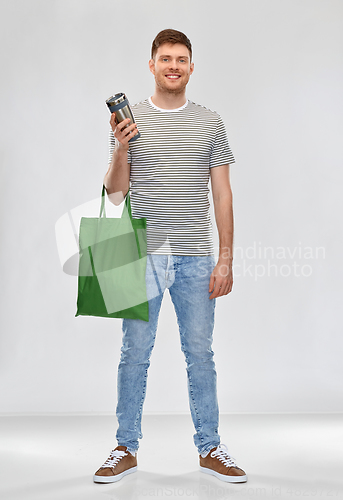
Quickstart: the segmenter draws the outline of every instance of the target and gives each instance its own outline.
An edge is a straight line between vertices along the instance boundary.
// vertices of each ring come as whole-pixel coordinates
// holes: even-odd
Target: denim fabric
[[[125,446],[133,453],[139,449],[138,439],[142,439],[141,423],[142,411],[146,393],[147,374],[150,363],[150,357],[155,341],[158,319],[164,291],[168,288],[176,312],[180,334],[181,348],[185,356],[187,373],[189,401],[191,415],[196,432],[193,438],[199,454],[204,454],[221,443],[218,433],[219,415],[216,384],[217,378],[211,345],[214,325],[215,299],[209,299],[210,293],[208,292],[210,276],[216,264],[214,256],[185,256],[148,254],[146,274],[147,294],[149,302],[149,322],[130,319],[123,319],[123,336],[117,381],[118,397],[116,412],[118,423],[118,429],[116,435],[118,445]]]

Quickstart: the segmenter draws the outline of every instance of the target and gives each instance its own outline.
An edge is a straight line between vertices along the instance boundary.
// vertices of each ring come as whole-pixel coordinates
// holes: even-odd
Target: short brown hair
[[[165,29],[158,33],[154,40],[152,44],[151,53],[151,57],[153,60],[158,48],[163,44],[167,43],[174,44],[179,43],[186,46],[189,51],[190,55],[190,61],[192,58],[192,46],[190,41],[187,36],[183,33],[179,31],[172,29]]]

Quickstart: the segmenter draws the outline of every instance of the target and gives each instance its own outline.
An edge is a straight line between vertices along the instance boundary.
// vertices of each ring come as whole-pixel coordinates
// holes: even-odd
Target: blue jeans
[[[199,454],[204,454],[221,443],[218,433],[219,415],[216,384],[217,378],[211,345],[214,325],[215,299],[209,299],[210,293],[208,292],[210,276],[216,264],[214,256],[185,256],[148,254],[146,274],[147,295],[149,302],[149,321],[127,319],[123,319],[123,336],[117,382],[118,401],[116,411],[118,426],[116,437],[118,445],[125,446],[133,453],[137,451],[139,446],[138,439],[142,439],[141,423],[142,411],[146,393],[147,374],[150,363],[150,357],[155,341],[158,319],[164,291],[168,288],[176,312],[180,334],[181,346],[187,365],[188,391],[191,415],[196,432],[193,438]]]

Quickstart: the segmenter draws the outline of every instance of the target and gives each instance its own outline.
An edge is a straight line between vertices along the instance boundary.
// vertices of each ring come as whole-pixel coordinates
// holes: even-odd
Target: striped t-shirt
[[[131,143],[128,152],[128,161],[131,165],[130,174],[130,195],[133,218],[147,217],[147,252],[155,254],[202,256],[214,254],[212,226],[209,210],[210,205],[208,196],[209,188],[210,168],[235,162],[221,117],[215,112],[188,100],[183,107],[171,110],[159,109],[149,98],[131,107],[141,137]],[[114,134],[110,129],[109,161],[111,161],[115,142]]]

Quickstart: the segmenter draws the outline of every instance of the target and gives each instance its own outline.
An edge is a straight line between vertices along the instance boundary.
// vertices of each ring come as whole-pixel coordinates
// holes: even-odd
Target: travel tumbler
[[[112,96],[105,101],[111,113],[116,112],[116,122],[118,123],[122,121],[127,118],[130,118],[131,122],[127,126],[130,124],[135,123],[134,117],[128,100],[124,93],[117,93],[116,95]],[[139,132],[128,141],[133,142],[141,136]]]

